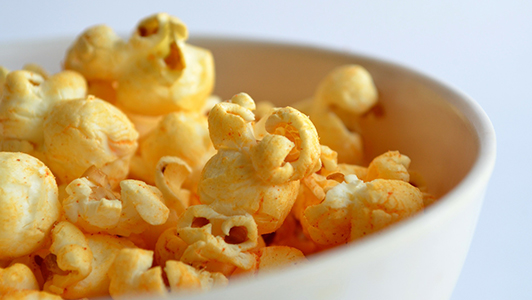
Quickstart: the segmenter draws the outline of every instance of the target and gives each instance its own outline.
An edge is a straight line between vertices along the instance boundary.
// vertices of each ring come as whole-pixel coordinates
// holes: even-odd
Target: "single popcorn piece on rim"
[[[89,167],[95,166],[103,171],[109,177],[110,185],[114,187],[128,175],[130,161],[137,148],[138,133],[125,114],[109,103],[89,95],[87,98],[63,102],[55,106],[53,111],[47,116],[43,125],[44,129],[44,153],[46,162],[57,178],[59,182],[68,184],[73,180],[80,177]]]
[[[312,240],[322,245],[335,245],[352,241],[378,231],[423,210],[423,195],[419,190],[406,182],[399,180],[378,179],[365,183],[354,175],[347,175],[343,183],[339,184],[328,191],[324,199],[321,203],[307,207],[304,212],[302,223]]]
[[[113,102],[129,113],[153,116],[163,115],[169,112],[184,110],[200,112],[212,91],[214,83],[214,66],[212,54],[207,50],[187,44],[188,31],[184,23],[177,18],[164,13],[158,13],[141,20],[129,40],[125,42],[108,27],[101,25],[90,28],[80,36],[68,51],[65,61],[65,68],[75,70],[87,77],[90,90],[103,99]]]
[[[58,200],[57,184],[51,171],[40,161],[32,156],[22,153],[0,152],[0,206],[2,210],[0,217],[0,260],[11,259],[26,255],[42,247],[51,230],[53,224],[59,219],[61,206]]]
[[[289,107],[275,109],[267,118],[264,123],[266,133],[260,141],[255,138],[253,125],[254,115],[251,110],[255,108],[253,100],[245,93],[234,95],[230,102],[224,102],[216,105],[209,114],[209,128],[212,142],[219,151],[205,165],[198,188],[201,203],[210,205],[218,212],[228,215],[248,213],[254,217],[260,234],[270,233],[279,228],[289,212],[297,196],[300,180],[314,172],[321,167],[320,156],[320,147],[317,132],[308,118],[297,110]]]
[[[9,72],[5,69],[4,79],[0,81],[1,85],[0,90],[0,151],[23,152],[42,158],[39,153],[43,144],[43,124],[46,117],[57,103],[85,97],[87,89],[86,81],[81,75],[73,71],[64,71],[48,77],[38,73],[26,70],[20,70]]]

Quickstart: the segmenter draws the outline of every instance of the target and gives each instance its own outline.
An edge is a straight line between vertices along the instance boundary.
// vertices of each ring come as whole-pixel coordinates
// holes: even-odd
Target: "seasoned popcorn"
[[[43,151],[48,165],[60,182],[69,183],[73,180],[80,177],[89,167],[94,166],[100,169],[108,176],[112,187],[116,186],[121,180],[125,179],[128,173],[130,161],[138,146],[137,140],[138,134],[125,114],[112,105],[95,97],[90,96],[85,99],[67,101],[55,106],[54,110],[48,115],[43,125],[44,133],[44,147]]]
[[[216,272],[211,272],[194,268],[180,261],[171,260],[166,262],[165,271],[168,278],[170,288],[172,293],[179,293],[177,294],[189,293],[195,291],[206,291],[216,287],[222,287],[228,285],[228,279],[223,274]]]
[[[5,268],[0,268],[0,297],[12,292],[28,290],[32,290],[39,291],[39,285],[31,269],[25,265],[21,263],[16,263],[12,265]]]
[[[362,163],[363,151],[361,136],[356,132],[357,125],[354,121],[376,104],[378,95],[377,90],[368,71],[358,65],[345,65],[335,69],[324,78],[319,85],[313,99],[296,104],[296,108],[309,115],[320,136],[320,142],[338,153],[338,161],[342,163],[357,164]]]
[[[154,129],[150,132],[140,141],[139,152],[133,159],[131,170],[133,176],[153,184],[157,164],[163,156],[174,156],[180,158],[190,167],[192,172],[184,183],[186,188],[195,189],[202,169],[207,160],[215,154],[215,150],[209,138],[209,133],[207,117],[198,113],[181,111],[181,112],[170,113],[163,117]]]
[[[159,13],[142,20],[128,42],[124,42],[107,26],[98,26],[91,28],[81,35],[68,52],[65,61],[65,68],[75,70],[86,76],[92,92],[103,92],[96,95],[110,101],[115,101],[118,106],[134,114],[156,116],[179,110],[200,111],[203,107],[212,90],[214,82],[214,72],[212,54],[207,50],[187,44],[188,32],[186,27],[179,19],[164,13]]]
[[[77,299],[87,297],[99,297],[109,295],[109,290],[110,280],[108,274],[111,266],[122,248],[135,248],[135,245],[130,241],[124,238],[103,234],[86,234],[89,248],[93,255],[92,264],[92,270],[86,278],[76,283],[65,290],[61,297],[68,299]]]
[[[7,294],[2,297],[3,300],[59,300],[63,299],[61,297],[47,292],[35,290],[22,290],[18,291],[14,291]]]
[[[344,183],[339,184],[328,191],[323,202],[306,208],[302,220],[303,224],[311,239],[320,244],[329,245],[335,245],[358,239],[372,233],[380,230],[392,224],[423,210],[423,195],[419,190],[408,183],[400,180],[376,179],[366,183],[360,180],[354,175],[347,175]]]
[[[3,210],[0,214],[0,260],[11,259],[26,255],[44,246],[53,224],[59,219],[61,206],[58,200],[57,184],[50,170],[39,160],[29,155],[22,153],[0,152],[0,206]]]
[[[255,259],[253,255],[244,251],[254,248],[257,245],[258,235],[257,227],[252,217],[248,214],[228,216],[218,213],[209,206],[205,205],[195,205],[189,207],[180,218],[177,227],[177,236],[183,240],[188,246],[185,250],[180,258],[182,262],[190,264],[197,267],[204,266],[210,261],[214,261],[227,264],[244,269],[249,269],[253,266]]]
[[[397,151],[387,151],[365,165],[359,121],[376,111],[378,93],[371,76],[361,65],[345,65],[332,70],[320,83],[311,99],[295,103],[294,107],[277,107],[271,102],[255,102],[247,93],[238,93],[226,102],[211,94],[214,83],[214,65],[211,51],[187,44],[188,30],[182,20],[164,13],[158,13],[141,20],[127,41],[104,24],[91,27],[81,34],[66,53],[63,72],[51,75],[38,65],[29,64],[14,72],[0,66],[0,268],[0,299],[81,299],[97,297],[124,299],[135,296],[164,297],[182,296],[229,285],[230,281],[257,277],[284,268],[306,263],[315,254],[379,231],[422,211],[437,199],[430,194],[422,175],[409,169],[411,158]]]
[[[247,94],[238,94],[229,101],[217,104],[209,114],[209,124],[211,139],[218,152],[205,165],[198,188],[201,203],[211,205],[215,210],[228,215],[248,213],[254,217],[260,234],[270,233],[279,228],[289,212],[297,196],[300,180],[320,168],[320,147],[316,131],[308,118],[293,108],[288,107],[274,110],[265,122],[266,135],[260,140],[256,140],[252,124],[254,117],[252,110],[256,107],[253,101]]]
[[[0,151],[24,152],[42,158],[40,151],[44,142],[43,124],[47,116],[53,109],[55,105],[61,102],[85,97],[87,88],[85,79],[78,73],[71,71],[64,71],[48,77],[38,73],[26,70],[10,71],[4,69],[3,78],[0,82]]]
[[[105,175],[97,170],[90,170],[86,176],[72,181],[66,188],[69,197],[64,200],[63,205],[67,218],[85,231],[94,233],[103,231],[112,234],[127,236],[144,232],[151,225],[162,225],[168,220],[169,210],[165,204],[161,193],[157,188],[137,180],[124,180],[120,182],[121,191],[119,195],[113,193]]]
[[[121,250],[116,257],[109,271],[109,276],[110,280],[109,291],[110,295],[115,299],[124,299],[133,295],[141,293],[145,293],[151,296],[166,296],[166,288],[162,276],[162,270],[159,266],[151,268],[153,260],[153,252],[141,249],[126,248]]]
[[[49,249],[51,253],[44,259],[55,266],[49,269],[50,274],[47,277],[43,289],[48,292],[60,295],[64,293],[65,289],[78,282],[84,279],[91,273],[93,256],[88,244],[88,242],[82,231],[67,221],[63,221],[54,226],[52,233],[52,244]]]

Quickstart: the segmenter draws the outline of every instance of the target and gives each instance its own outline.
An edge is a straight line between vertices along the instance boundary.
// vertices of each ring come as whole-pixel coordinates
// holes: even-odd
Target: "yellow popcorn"
[[[214,82],[214,70],[212,54],[207,50],[187,44],[188,32],[186,27],[179,19],[164,13],[159,13],[141,20],[128,42],[124,42],[107,26],[92,27],[82,34],[66,54],[65,68],[76,70],[87,77],[90,86],[96,87],[92,90],[103,94],[95,94],[105,99],[108,98],[126,111],[135,114],[155,116],[179,110],[200,111],[203,107],[212,90]]]
[[[22,151],[41,158],[39,152],[44,140],[42,127],[46,117],[57,103],[64,101],[85,97],[87,87],[85,79],[78,73],[71,71],[65,71],[46,77],[38,73],[25,70],[21,70],[10,72],[5,69],[3,75],[4,79],[0,81],[0,150],[13,152]]]
[[[113,299],[124,299],[135,294],[143,293],[152,296],[164,296],[167,294],[165,285],[162,276],[162,270],[159,266],[152,268],[153,256],[153,251],[138,249],[127,248],[119,251],[109,271],[110,284],[109,285],[109,292]]]
[[[303,253],[299,250],[295,248],[286,246],[269,246],[260,249],[256,252],[258,256],[258,260],[257,273],[260,274],[286,267],[298,265],[307,261]]]
[[[401,180],[406,182],[410,182],[410,175],[408,171],[409,166],[411,161],[409,157],[405,155],[403,155],[397,151],[389,151],[385,153],[374,158],[368,167],[367,174],[363,181],[370,181],[377,178],[384,179],[392,179]]]
[[[156,243],[154,253],[154,261],[156,265],[164,267],[167,261],[172,260],[180,260],[187,247],[189,246],[183,239],[178,236],[177,231],[177,224],[175,227],[166,229],[162,234],[160,234]]]
[[[204,270],[199,270],[182,262],[173,260],[166,261],[165,271],[168,278],[169,285],[172,293],[180,293],[178,294],[189,293],[195,291],[207,291],[213,288],[226,286],[228,283],[228,279],[223,274],[216,272],[211,272]]]
[[[157,188],[137,180],[124,180],[120,182],[120,195],[114,194],[104,174],[95,169],[90,169],[84,177],[73,180],[67,187],[66,191],[69,196],[63,201],[63,207],[66,215],[69,220],[87,232],[99,232],[103,231],[112,234],[127,236],[144,232],[151,225],[162,225],[168,220],[169,210],[166,206],[161,193]]]
[[[192,170],[185,161],[177,157],[167,156],[163,156],[159,161],[156,167],[155,178],[155,182],[156,186],[162,193],[166,203],[169,207],[175,210],[179,214],[185,211],[186,207],[190,205],[191,192],[189,190],[182,188],[182,185],[192,172]]]
[[[39,290],[39,285],[31,269],[25,265],[21,263],[14,263],[14,264],[5,268],[0,268],[0,297],[1,297],[11,292],[27,290]]]
[[[10,292],[2,297],[3,300],[59,300],[63,299],[60,296],[52,294],[47,292],[35,290],[22,290],[18,291]]]
[[[86,234],[87,241],[90,249],[93,254],[92,264],[92,270],[89,275],[84,279],[67,288],[62,295],[64,299],[77,299],[87,297],[100,297],[109,295],[109,291],[110,279],[108,273],[116,257],[122,248],[135,248],[135,245],[130,241],[124,238],[103,234]]]
[[[0,260],[11,259],[29,254],[43,246],[53,225],[60,217],[60,204],[58,200],[57,184],[50,170],[39,160],[29,155],[21,153],[0,152],[0,206],[3,210],[0,214]]]
[[[305,235],[302,228],[301,224],[297,218],[296,218],[294,212],[288,215],[283,224],[274,234],[269,246],[286,246],[294,248],[300,250],[305,256],[313,254],[328,248],[324,246],[316,243]]]
[[[156,166],[160,159],[165,156],[172,156],[180,158],[190,167],[192,172],[184,183],[184,186],[194,191],[202,169],[207,160],[214,155],[215,151],[210,140],[207,118],[203,115],[193,112],[186,112],[182,111],[168,114],[161,119],[155,128],[140,141],[139,152],[133,159],[131,168],[131,172],[134,177],[141,179],[150,183],[154,183],[154,176],[156,172]]]
[[[177,227],[177,236],[183,240],[188,246],[185,250],[180,258],[181,261],[196,267],[204,266],[211,261],[215,261],[223,264],[227,264],[244,269],[249,269],[253,266],[255,259],[253,255],[244,251],[254,248],[257,244],[258,234],[256,225],[252,217],[248,214],[230,216],[226,216],[216,212],[210,207],[206,205],[196,205],[188,207],[180,218]]]
[[[252,122],[255,120],[252,110],[256,107],[253,101],[247,94],[234,95],[231,101],[217,104],[209,114],[209,126],[211,139],[218,152],[205,165],[198,188],[201,203],[211,205],[215,210],[228,215],[250,213],[255,220],[260,234],[270,233],[279,228],[289,212],[297,196],[299,185],[299,180],[321,168],[320,158],[320,147],[316,131],[308,118],[293,108],[287,107],[274,110],[264,122],[266,133],[260,141],[256,139]]]
[[[63,72],[51,75],[38,65],[30,64],[13,73],[0,65],[0,255],[0,299],[73,299],[103,297],[122,299],[137,296],[175,297],[226,286],[237,278],[253,277],[308,262],[305,257],[358,239],[386,228],[421,211],[436,200],[427,190],[427,184],[419,173],[409,170],[410,158],[394,150],[375,157],[367,167],[359,165],[364,159],[359,123],[376,106],[378,94],[371,75],[360,65],[345,65],[334,69],[321,81],[312,98],[287,107],[277,108],[270,102],[257,103],[246,93],[236,94],[227,102],[212,94],[215,76],[211,51],[187,44],[188,29],[181,20],[165,13],[158,13],[141,20],[127,41],[105,25],[93,26],[82,33],[66,52]]]
[[[392,224],[409,217],[418,212],[423,210],[423,195],[419,190],[406,182],[399,180],[378,179],[365,183],[354,175],[345,176],[345,182],[334,187],[328,191],[324,200],[319,204],[309,206],[304,212],[303,224],[312,240],[320,244],[329,245],[334,245],[348,242],[380,230]]]
[[[369,110],[377,101],[378,93],[370,74],[362,67],[358,65],[345,65],[335,69],[324,78],[319,85],[313,99],[299,103],[295,107],[308,114],[315,126],[320,136],[320,142],[338,152],[338,162],[352,164],[362,162],[363,150],[361,137],[356,131],[356,119]]]
[[[74,284],[86,278],[92,270],[92,264],[93,256],[88,244],[87,240],[83,233],[76,227],[67,221],[63,221],[54,226],[52,233],[52,244],[49,249],[50,253],[44,260],[49,262],[49,269],[50,273],[44,285],[44,291],[60,295],[64,293],[65,289]]]
[[[112,186],[116,186],[127,175],[131,158],[136,151],[138,134],[125,114],[112,105],[94,97],[90,96],[85,99],[67,101],[55,106],[54,110],[50,113],[43,124],[44,134],[44,147],[43,151],[47,164],[61,183],[67,183],[79,177],[91,166],[95,166],[103,171],[108,176]]]
[[[68,70],[73,70],[82,74],[86,79],[88,83],[88,93],[96,96],[114,104],[116,98],[115,91],[117,84],[116,80],[120,72],[120,69],[126,58],[126,42],[114,32],[111,28],[106,25],[96,25],[85,30],[77,39],[67,53],[64,62],[64,68]]]

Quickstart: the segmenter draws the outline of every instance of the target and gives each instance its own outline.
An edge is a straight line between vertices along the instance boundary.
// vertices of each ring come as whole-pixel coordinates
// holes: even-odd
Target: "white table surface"
[[[532,299],[532,199],[528,190],[532,185],[532,115],[532,1],[507,0],[503,1],[424,1],[418,0],[396,1],[389,0],[359,1],[312,1],[294,0],[272,1],[99,1],[2,1],[0,8],[0,43],[14,40],[77,35],[90,25],[105,23],[120,32],[130,32],[140,19],[156,12],[167,12],[179,17],[187,24],[191,35],[203,33],[250,37],[307,43],[367,54],[402,63],[456,86],[478,101],[490,117],[497,133],[498,147],[497,162],[470,251],[451,300],[492,299]]]

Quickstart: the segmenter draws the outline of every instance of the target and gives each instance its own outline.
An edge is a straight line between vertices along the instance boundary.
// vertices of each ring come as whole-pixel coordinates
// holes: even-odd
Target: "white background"
[[[532,76],[532,1],[505,0],[497,1],[423,1],[419,0],[397,1],[376,0],[363,3],[356,1],[309,1],[297,0],[269,1],[113,1],[0,1],[0,43],[15,40],[77,35],[90,25],[106,23],[119,32],[129,33],[140,19],[156,12],[167,12],[181,18],[189,28],[191,35],[206,33],[270,39],[311,44],[366,54],[405,64],[457,87],[478,101],[490,117],[497,133],[498,149],[497,162],[470,251],[451,300],[492,299],[532,299],[532,162],[532,103],[531,98]],[[5,63],[0,56],[0,65]]]

